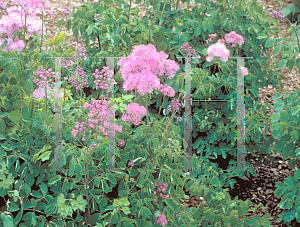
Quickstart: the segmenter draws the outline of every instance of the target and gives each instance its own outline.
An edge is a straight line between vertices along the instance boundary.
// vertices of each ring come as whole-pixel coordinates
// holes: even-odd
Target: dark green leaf
[[[56,176],[50,179],[52,180],[49,181],[49,185],[52,185],[61,180],[61,176],[59,175]]]
[[[9,202],[8,205],[8,211],[13,212],[18,211],[20,209],[15,203],[11,202]]]
[[[67,29],[69,31],[71,27],[72,23],[72,19],[68,19],[65,26]]]
[[[40,186],[40,188],[44,197],[47,195],[48,189],[47,185],[46,184],[42,182]]]
[[[13,227],[14,225],[14,220],[11,216],[7,215],[6,214],[3,220],[3,226],[6,227]]]

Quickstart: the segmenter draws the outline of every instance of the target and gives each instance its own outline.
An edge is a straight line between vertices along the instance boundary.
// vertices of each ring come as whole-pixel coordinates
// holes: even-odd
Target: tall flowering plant
[[[148,126],[151,126],[148,118],[147,97],[156,89],[164,94],[163,102],[158,113],[159,114],[163,105],[166,96],[172,97],[171,104],[168,111],[173,110],[172,116],[165,130],[160,144],[156,150],[157,154],[152,160],[151,148],[149,145],[149,155],[154,164],[156,163],[155,159],[160,152],[157,151],[162,149],[162,144],[166,135],[168,135],[169,129],[176,111],[179,110],[179,106],[184,107],[183,101],[180,104],[180,99],[181,93],[178,98],[173,98],[176,95],[174,89],[166,84],[163,85],[160,79],[166,74],[168,79],[172,79],[179,67],[175,62],[167,59],[168,55],[162,52],[157,53],[155,48],[152,44],[146,45],[135,46],[129,56],[122,58],[118,63],[124,81],[123,88],[126,91],[134,91],[135,95],[134,102],[126,106],[126,112],[122,117],[122,121],[129,121],[133,124],[140,125],[144,114],[147,118]],[[107,101],[92,100],[92,104],[85,103],[83,108],[91,110],[88,114],[89,119],[85,121],[75,122],[75,128],[73,128],[71,133],[75,141],[77,140],[83,145],[94,147],[97,146],[97,133],[99,129],[103,135],[108,135],[107,128],[112,128],[119,132],[123,131],[121,126],[110,125],[107,114]],[[104,81],[111,83],[116,83],[113,79],[113,72],[106,67],[100,73],[97,69],[93,75],[96,86],[96,90],[101,89],[107,90],[108,86]],[[211,61],[215,57],[219,57],[222,61],[227,62],[229,56],[229,52],[224,45],[224,40],[219,40],[217,45],[211,45],[208,50],[208,54],[207,61]],[[85,72],[81,69],[81,73],[75,72],[78,75],[68,80],[76,88],[76,92],[87,85],[85,76]],[[163,183],[159,184],[155,181],[154,186],[159,186],[158,190],[152,193],[156,197],[154,202],[158,202],[158,200],[167,198],[170,196],[162,194],[166,191],[167,183]],[[68,61],[61,61],[61,65],[65,68],[73,66],[76,57],[85,57],[84,52],[84,48],[82,48],[79,55],[75,56]],[[188,53],[189,58],[196,52],[186,43],[181,50]],[[167,222],[166,217],[161,212],[157,217],[156,223],[160,223],[164,226]],[[145,107],[136,103],[136,99],[137,93],[145,98],[146,102]],[[235,39],[230,35],[227,42],[233,44],[237,43],[241,45],[242,41],[240,38]],[[42,85],[48,84],[44,82],[45,78],[40,75],[40,79],[34,81]],[[96,132],[96,139],[91,141],[90,136]],[[131,169],[134,165],[134,162],[132,159],[128,165]],[[125,145],[125,140],[119,142],[120,147]],[[247,68],[243,67],[244,74],[247,74]],[[89,172],[88,167],[88,159],[87,162],[87,173]],[[87,195],[88,208],[89,210],[89,201]],[[50,73],[49,82],[52,80]],[[157,116],[151,123],[155,122]],[[177,121],[181,120],[180,116]]]

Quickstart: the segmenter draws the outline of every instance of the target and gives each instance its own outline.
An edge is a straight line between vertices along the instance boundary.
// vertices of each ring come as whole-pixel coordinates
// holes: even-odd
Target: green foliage
[[[290,157],[294,159],[289,161],[289,168],[295,168],[295,164],[300,162],[295,158],[298,158],[300,154],[300,148],[299,150],[300,140],[299,134],[300,128],[299,124],[300,120],[300,104],[298,90],[293,93],[291,95],[289,91],[282,102],[282,95],[278,93],[275,93],[273,98],[276,102],[273,107],[276,112],[271,116],[270,121],[272,133],[273,138],[280,138],[281,139],[275,142],[274,150],[278,153],[280,153],[284,160],[286,160]]]
[[[280,11],[282,11],[284,16],[292,22],[296,22],[298,21],[299,23],[300,19],[300,15],[299,2],[300,4],[299,0],[294,0],[294,3],[289,5],[285,7]]]
[[[295,171],[294,175],[284,179],[284,183],[280,182],[276,182],[276,186],[277,188],[274,193],[276,197],[281,197],[280,203],[277,206],[285,210],[279,216],[279,221],[285,220],[284,221],[284,223],[289,223],[295,218],[298,223],[300,223],[300,198],[299,194],[300,186],[300,171],[299,169]]]
[[[197,133],[206,132],[208,136],[203,136],[193,143],[193,147],[196,151],[192,160],[193,170],[189,177],[182,178],[184,165],[182,144],[186,147],[183,124],[173,122],[175,114],[170,118],[167,108],[170,104],[170,100],[163,101],[163,95],[155,91],[147,104],[165,109],[151,127],[142,122],[139,127],[131,128],[129,123],[116,119],[116,124],[122,126],[122,132],[116,133],[116,141],[123,139],[126,143],[124,149],[115,148],[117,168],[110,172],[105,171],[106,144],[103,136],[98,135],[99,146],[92,149],[87,142],[80,144],[75,142],[71,133],[76,121],[83,115],[82,120],[86,119],[87,111],[83,108],[76,108],[74,103],[65,103],[63,109],[65,118],[62,119],[62,172],[52,171],[54,156],[54,131],[49,125],[55,124],[52,112],[45,108],[45,103],[33,100],[32,95],[34,87],[32,81],[39,64],[46,69],[55,68],[53,60],[45,57],[50,56],[70,57],[75,48],[64,45],[62,38],[53,44],[58,48],[47,53],[35,51],[39,37],[35,37],[28,47],[28,57],[29,61],[25,61],[25,52],[0,52],[0,158],[0,196],[10,196],[5,212],[0,213],[0,226],[88,226],[89,221],[91,226],[160,226],[155,223],[161,212],[165,213],[169,226],[208,226],[270,226],[269,215],[246,218],[247,212],[252,205],[250,201],[231,200],[229,194],[222,187],[233,186],[235,182],[232,177],[239,174],[234,171],[224,171],[208,159],[222,155],[223,159],[230,155],[235,155],[236,104],[224,102],[193,103],[193,138],[198,137]],[[277,113],[271,117],[271,123],[278,122],[279,126],[273,125],[274,139],[266,136],[268,118],[265,113],[271,105],[264,105],[258,101],[259,87],[264,87],[271,83],[275,88],[283,77],[278,72],[286,65],[290,68],[299,63],[291,50],[295,50],[294,43],[288,43],[288,47],[281,45],[282,39],[267,38],[270,32],[276,35],[278,28],[270,28],[270,22],[276,23],[275,19],[267,22],[267,16],[262,14],[262,8],[254,1],[246,5],[241,1],[230,1],[230,7],[209,1],[201,1],[202,7],[194,6],[184,10],[172,7],[168,1],[147,1],[143,4],[149,13],[139,21],[138,17],[139,7],[129,8],[128,4],[118,0],[119,8],[107,7],[112,1],[100,5],[84,3],[77,10],[73,9],[65,26],[77,38],[80,32],[85,42],[87,60],[82,63],[81,67],[87,74],[92,94],[89,98],[97,99],[101,91],[96,91],[91,74],[97,68],[101,68],[107,63],[101,56],[128,56],[135,45],[153,43],[158,51],[163,51],[180,65],[178,76],[165,82],[177,92],[183,94],[181,87],[185,62],[180,56],[185,56],[180,47],[187,41],[201,57],[198,63],[193,63],[192,85],[196,90],[192,99],[236,99],[237,81],[237,66],[236,59],[230,59],[227,63],[205,61],[210,43],[206,42],[210,34],[217,33],[217,39],[224,39],[225,34],[235,31],[244,37],[245,43],[239,48],[228,47],[232,56],[253,57],[244,61],[250,75],[245,76],[246,144],[246,151],[255,155],[254,150],[259,153],[270,152],[270,146],[278,135],[282,142],[278,148],[285,143],[287,149],[296,147],[299,143],[299,130],[297,126],[299,115],[298,97],[286,98],[285,103],[279,101],[273,106]],[[116,115],[124,113],[126,104],[131,103],[134,96],[125,92],[122,87],[123,80],[120,73],[116,73],[115,94]],[[189,197],[183,192],[183,186],[193,195],[204,198],[197,208],[185,208],[178,202]],[[275,46],[274,54],[283,53],[283,60],[277,63],[278,69],[269,69],[270,56],[262,57],[266,50]],[[168,184],[166,192],[171,197],[164,199],[158,198],[158,202],[153,194],[155,181]],[[99,22],[94,19],[96,13],[107,19]],[[146,106],[144,97],[137,97],[136,102]],[[76,95],[77,91],[73,87],[66,93]],[[149,117],[152,122],[156,116],[150,109]],[[133,168],[125,165],[131,160],[135,161]],[[69,72],[63,70],[62,78],[69,77]],[[297,148],[292,155],[296,158],[300,153]],[[112,198],[107,194],[114,192],[118,198]],[[59,29],[63,26],[64,20],[58,21]],[[283,134],[284,126],[289,131],[288,135]],[[151,149],[154,160],[150,160],[149,153]],[[253,169],[253,165],[246,164],[247,169]],[[174,123],[170,128],[165,127],[168,123]],[[259,127],[265,127],[265,132],[260,131]],[[86,140],[95,139],[93,134]],[[288,190],[292,187],[288,179]],[[232,164],[227,170],[235,169]],[[297,210],[298,201],[293,204]],[[247,175],[255,173],[247,170]],[[274,99],[282,98],[275,94]],[[48,101],[50,107],[54,104]]]

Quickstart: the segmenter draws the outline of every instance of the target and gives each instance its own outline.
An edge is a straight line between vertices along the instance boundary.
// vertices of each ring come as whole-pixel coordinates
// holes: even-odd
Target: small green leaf
[[[60,19],[62,20],[57,21],[58,28],[60,28],[61,27],[64,20],[65,19]]]
[[[295,152],[296,156],[300,156],[300,147],[296,149]]]
[[[22,119],[23,116],[22,115],[20,112],[20,110],[15,110],[13,111],[8,114],[8,118],[15,124],[19,124],[21,119]]]
[[[211,183],[214,187],[221,187],[222,186],[222,182],[217,178],[213,177],[215,178],[212,178]]]
[[[195,37],[198,37],[201,33],[201,27],[196,27],[196,28],[194,32]]]
[[[282,94],[280,93],[274,93],[274,95],[272,99],[275,101],[276,100],[281,98],[282,96]]]
[[[297,182],[300,178],[300,169],[298,169],[295,171],[294,178]],[[298,149],[300,149],[299,147]]]
[[[3,49],[7,46],[8,42],[8,41],[9,40],[5,39],[3,47]]]
[[[276,39],[272,37],[270,38],[266,41],[265,46],[266,48],[270,48],[273,47],[275,40]]]
[[[274,114],[270,117],[271,121],[271,123],[275,122],[279,122],[278,121],[280,117],[280,113],[276,113]]]
[[[48,189],[47,185],[46,184],[42,182],[40,186],[40,188],[44,197],[47,195]]]
[[[280,60],[278,64],[279,68],[279,70],[283,69],[285,66],[287,62],[287,59],[283,59],[281,60]]]
[[[296,142],[299,138],[299,132],[294,130],[294,131],[291,132],[290,135],[293,142]]]
[[[296,105],[298,106],[293,107],[291,111],[291,112],[293,116],[297,114],[300,110],[300,105]]]
[[[277,197],[281,197],[286,190],[286,188],[277,188],[274,192],[275,196]]]
[[[292,58],[288,60],[287,63],[287,67],[291,70],[292,70],[295,64],[295,60],[296,59]]]
[[[3,226],[6,227],[10,227],[14,226],[14,220],[11,216],[7,215],[6,215],[3,220]]]
[[[52,185],[61,180],[61,176],[59,175],[56,176],[50,179],[52,180],[49,181],[49,185]]]
[[[275,108],[275,111],[279,112],[277,111],[281,111],[284,105],[284,102],[282,100],[278,100],[273,106],[274,110]]]
[[[116,185],[117,183],[116,179],[113,174],[109,173],[106,173],[106,175],[110,181],[113,185]]]
[[[67,29],[69,31],[71,27],[72,23],[72,19],[68,19],[65,26]]]
[[[294,187],[293,181],[291,176],[289,177],[284,179],[284,182],[287,186],[287,188],[291,188]]]
[[[36,191],[32,191],[31,194],[36,197],[39,198],[43,198],[43,197],[40,193]]]
[[[72,31],[73,29],[73,34],[77,40],[78,38],[78,26],[74,27],[73,27]]]
[[[8,211],[13,212],[18,211],[20,209],[15,203],[11,202],[9,202],[8,205]]]

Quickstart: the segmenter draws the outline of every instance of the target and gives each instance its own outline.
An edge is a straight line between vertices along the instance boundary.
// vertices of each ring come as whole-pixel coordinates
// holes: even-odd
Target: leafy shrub
[[[46,121],[45,109],[38,109],[45,104],[35,102],[32,98],[33,83],[31,81],[39,63],[46,68],[54,68],[53,61],[44,57],[53,55],[67,58],[74,48],[63,51],[64,46],[47,54],[34,51],[37,46],[29,45],[28,58],[30,62],[25,62],[25,53],[14,51],[7,53],[2,51],[0,57],[0,82],[6,86],[0,86],[0,94],[2,105],[0,109],[0,155],[4,161],[0,162],[2,175],[0,195],[7,201],[6,212],[1,212],[0,223],[4,226],[14,225],[27,226],[85,226],[89,223],[93,226],[159,226],[155,222],[163,213],[171,226],[196,226],[200,223],[204,226],[212,225],[227,226],[270,226],[269,215],[252,217],[248,219],[244,217],[252,203],[231,200],[229,194],[221,187],[235,184],[231,178],[236,173],[226,173],[206,159],[211,155],[225,157],[235,152],[230,148],[235,141],[233,129],[236,124],[234,111],[226,104],[210,104],[211,114],[204,113],[204,106],[195,105],[195,117],[193,121],[195,134],[202,131],[207,131],[209,135],[196,141],[193,146],[200,154],[192,159],[193,171],[190,177],[183,178],[183,156],[182,143],[186,146],[183,136],[183,125],[174,124],[168,132],[163,123],[166,117],[173,124],[166,110],[150,128],[143,124],[137,128],[130,128],[129,124],[116,119],[116,124],[123,126],[124,131],[116,134],[116,140],[125,139],[126,147],[116,148],[116,160],[117,168],[111,172],[106,171],[105,158],[106,146],[104,142],[91,151],[89,147],[77,145],[71,135],[72,126],[85,112],[79,109],[71,109],[72,104],[67,104],[64,110],[69,119],[65,119],[63,133],[63,154],[62,165],[66,170],[59,174],[47,168],[53,166],[53,155],[50,151],[55,131],[50,127],[54,122],[52,112],[47,109],[48,125]],[[128,6],[121,1],[116,1],[124,8],[118,9],[104,6],[84,4],[66,21],[66,29],[71,28],[76,39],[79,31],[83,35],[87,49],[87,59],[81,66],[87,73],[91,93],[88,97],[97,99],[100,94],[95,88],[91,74],[95,69],[103,67],[106,63],[100,56],[127,56],[134,45],[150,42],[157,46],[157,51],[163,51],[180,64],[180,73],[184,68],[184,61],[177,56],[186,56],[180,49],[184,42],[189,42],[201,57],[201,61],[194,66],[193,84],[197,90],[195,98],[209,98],[213,96],[220,99],[235,97],[236,83],[236,64],[234,60],[228,61],[228,65],[205,61],[209,44],[204,42],[210,33],[217,33],[220,39],[228,32],[235,31],[243,36],[247,42],[239,49],[231,49],[234,56],[254,56],[253,64],[246,63],[250,73],[246,80],[246,127],[265,121],[267,117],[259,117],[262,112],[257,110],[261,104],[257,101],[259,88],[272,82],[274,88],[282,77],[277,70],[268,69],[270,57],[262,58],[260,53],[273,46],[276,39],[266,39],[269,32],[275,33],[277,29],[270,29],[260,8],[254,2],[242,9],[240,0],[238,6],[230,8],[206,0],[201,8],[193,7],[189,10],[172,10],[168,2],[149,1],[153,8],[149,8],[150,26],[146,16],[140,22],[137,17],[138,7],[134,8],[129,12]],[[274,141],[262,132],[246,131],[247,151],[255,149],[260,152],[269,152],[269,145]],[[193,195],[204,198],[197,208],[185,208],[178,202],[183,198],[187,198],[183,190],[184,186]],[[130,98],[120,85],[123,81],[117,72],[115,89],[119,114],[122,112],[122,101],[130,102]],[[158,198],[153,194],[156,182],[167,184],[166,193],[170,198]],[[151,139],[150,148],[157,157],[153,162],[149,160],[147,136],[151,134],[152,130],[157,133],[159,137]],[[183,78],[183,74],[166,82],[178,93]],[[161,106],[162,94],[155,93],[155,99],[151,99],[149,105]],[[173,143],[169,145],[162,144],[164,134],[173,139]],[[96,13],[107,18],[99,23],[94,18]],[[222,141],[223,134],[228,134],[227,141]],[[166,108],[170,103],[167,99],[162,108]],[[125,165],[131,160],[135,162],[133,166]],[[71,88],[69,92],[75,94],[75,89]],[[63,72],[61,76],[65,77],[69,73]],[[201,153],[206,146],[206,155]],[[144,100],[139,99],[139,103],[144,104]],[[63,21],[58,22],[60,29]],[[205,83],[209,87],[200,87]],[[199,122],[206,117],[206,122]],[[231,1],[230,5],[234,5],[235,1]],[[59,40],[55,45],[61,45]],[[93,42],[90,46],[89,39]]]
[[[285,209],[279,216],[279,221],[285,220],[284,221],[284,223],[289,223],[295,218],[298,223],[300,223],[300,198],[299,194],[300,186],[300,170],[298,169],[295,173],[294,175],[284,179],[284,184],[281,182],[276,182],[277,189],[274,191],[276,197],[282,197],[279,204],[277,206],[283,209]]]

